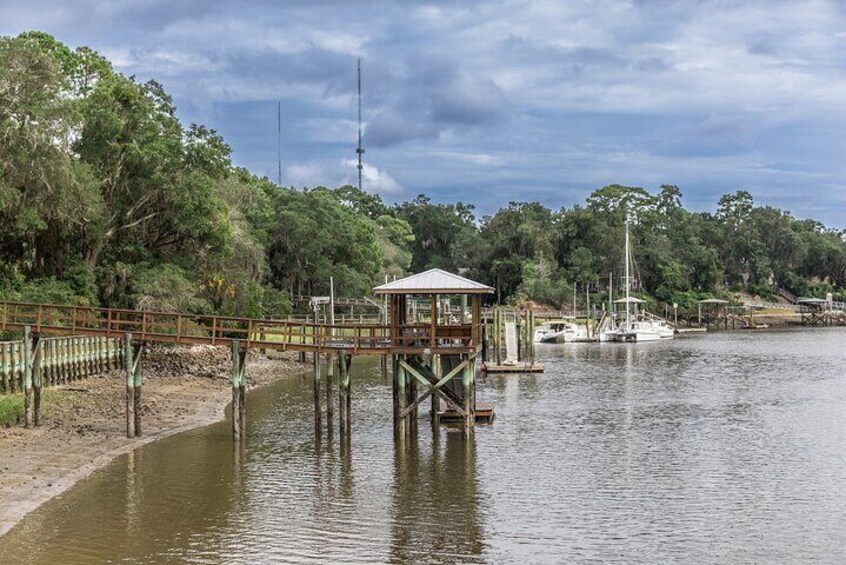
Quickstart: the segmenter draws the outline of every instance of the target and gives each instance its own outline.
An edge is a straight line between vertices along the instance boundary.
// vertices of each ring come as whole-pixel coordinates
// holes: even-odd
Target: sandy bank
[[[225,407],[231,400],[231,389],[228,385],[231,369],[231,354],[227,348],[197,346],[169,348],[154,347],[146,355],[143,366],[144,378],[142,416],[144,437],[132,439],[125,438],[125,383],[123,371],[119,371],[44,390],[44,422],[41,427],[30,430],[14,427],[0,429],[0,535],[5,534],[27,514],[46,501],[66,490],[119,455],[147,443],[193,428],[223,420]],[[247,366],[248,387],[255,388],[286,376],[302,373],[307,367],[294,361],[293,356],[273,358],[251,353]]]

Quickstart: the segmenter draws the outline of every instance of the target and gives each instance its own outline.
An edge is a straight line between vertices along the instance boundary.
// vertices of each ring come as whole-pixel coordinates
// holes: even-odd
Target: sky
[[[679,185],[689,209],[714,211],[720,195],[743,189],[752,193],[757,204],[770,205],[846,229],[846,1],[829,1],[497,0],[493,1],[161,0],[0,0],[0,35],[35,29],[46,31],[71,47],[89,46],[109,58],[121,73],[159,81],[173,97],[183,123],[202,123],[220,132],[233,149],[233,162],[261,176],[277,180],[277,103],[282,107],[282,185],[300,187],[356,184],[357,103],[356,62],[360,57],[363,71],[364,189],[395,203],[423,193],[440,202],[464,201],[475,204],[479,215],[490,214],[511,201],[537,200],[554,209],[581,203],[593,190],[613,182],[657,191],[661,184]]]

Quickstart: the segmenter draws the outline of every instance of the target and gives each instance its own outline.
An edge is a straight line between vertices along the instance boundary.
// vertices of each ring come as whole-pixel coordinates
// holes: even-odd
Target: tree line
[[[747,191],[723,195],[715,213],[687,211],[682,205],[679,187],[663,185],[654,194],[642,188],[612,185],[595,190],[583,204],[554,211],[536,202],[512,202],[491,216],[477,217],[471,203],[435,203],[425,196],[394,205],[353,187],[297,189],[281,187],[232,164],[230,147],[213,128],[179,122],[171,96],[155,81],[140,83],[115,71],[109,61],[88,48],[71,49],[42,32],[29,32],[0,42],[0,297],[14,300],[250,316],[281,316],[296,308],[294,297],[328,293],[329,276],[334,276],[338,295],[363,296],[384,279],[439,266],[495,286],[497,303],[530,301],[556,308],[571,301],[575,286],[603,295],[611,277],[620,276],[625,220],[630,219],[636,262],[635,290],[652,299],[689,306],[699,299],[742,290],[765,296],[777,285],[798,295],[821,296],[830,291],[843,298],[846,269],[845,233],[768,206],[757,206]]]

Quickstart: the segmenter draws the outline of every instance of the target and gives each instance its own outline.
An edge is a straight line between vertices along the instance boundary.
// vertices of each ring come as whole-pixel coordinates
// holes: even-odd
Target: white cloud
[[[391,176],[387,171],[381,170],[369,163],[363,162],[362,167],[362,188],[367,191],[386,195],[401,196],[405,194],[405,191],[398,181]],[[352,174],[346,177],[344,184],[357,184],[357,160],[348,159],[340,162],[343,170],[348,172],[352,171]]]

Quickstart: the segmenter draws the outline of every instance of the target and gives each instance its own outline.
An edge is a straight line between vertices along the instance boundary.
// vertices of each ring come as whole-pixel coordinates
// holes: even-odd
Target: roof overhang
[[[492,294],[496,289],[483,284],[440,269],[430,269],[430,270],[378,286],[374,288],[374,294],[378,295],[395,294],[403,294],[407,295],[416,294],[430,295],[435,294]]]
[[[616,304],[624,304],[628,303],[633,304],[645,304],[647,301],[634,297],[627,298],[622,298],[613,302]]]

